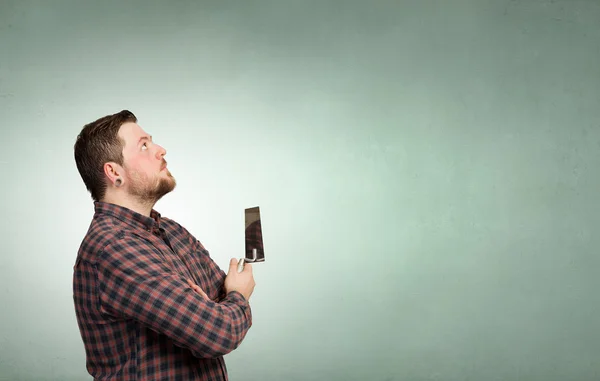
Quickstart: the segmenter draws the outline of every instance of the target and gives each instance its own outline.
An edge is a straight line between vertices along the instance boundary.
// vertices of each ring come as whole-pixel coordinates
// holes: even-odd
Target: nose
[[[157,157],[159,160],[163,158],[166,154],[166,148],[165,150],[162,146],[158,145],[157,156]]]

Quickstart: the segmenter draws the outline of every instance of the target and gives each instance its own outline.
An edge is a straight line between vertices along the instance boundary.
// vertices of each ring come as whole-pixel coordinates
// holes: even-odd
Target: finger
[[[202,289],[192,281],[189,279],[187,279],[188,285],[195,291],[205,295]]]
[[[251,273],[252,273],[252,267],[251,263],[246,263],[244,267],[244,270],[242,271],[247,271]]]
[[[208,298],[207,294],[198,286],[196,284],[193,288],[194,290],[202,296],[208,299]]]

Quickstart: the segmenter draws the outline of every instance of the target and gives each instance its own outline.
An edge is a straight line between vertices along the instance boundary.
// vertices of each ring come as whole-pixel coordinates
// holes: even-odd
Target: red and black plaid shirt
[[[225,294],[224,285],[225,274],[210,257],[206,249],[182,226],[152,210],[150,218],[128,209],[112,204],[96,202],[94,216],[86,236],[82,243],[74,266],[73,293],[76,316],[86,352],[87,371],[97,380],[228,380],[223,356],[238,347],[252,324],[251,308],[241,293],[235,291]],[[204,290],[211,300],[206,300],[190,288],[186,279],[191,279]]]

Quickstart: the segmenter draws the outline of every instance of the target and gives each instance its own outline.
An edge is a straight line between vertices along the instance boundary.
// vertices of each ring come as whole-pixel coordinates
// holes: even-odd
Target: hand
[[[252,267],[250,263],[245,263],[243,271],[238,274],[237,267],[239,262],[234,257],[230,261],[230,266],[229,271],[225,279],[224,286],[227,293],[234,291],[240,292],[244,297],[248,301],[255,287],[255,282],[253,276]]]
[[[191,288],[199,294],[204,298],[208,300],[210,300],[210,299],[204,291],[197,285],[194,282],[189,279],[187,281]]]

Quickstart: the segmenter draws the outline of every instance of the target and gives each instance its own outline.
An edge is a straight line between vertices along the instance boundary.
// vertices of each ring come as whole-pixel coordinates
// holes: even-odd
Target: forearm
[[[141,271],[138,263],[123,264],[123,260],[115,260],[112,256],[106,255],[103,269],[99,270],[100,298],[102,312],[109,315],[131,318],[172,339],[176,345],[189,349],[197,357],[216,357],[227,354],[239,346],[251,325],[252,319],[250,305],[238,291],[230,293],[218,303],[203,298],[194,292],[178,274],[150,271]]]

